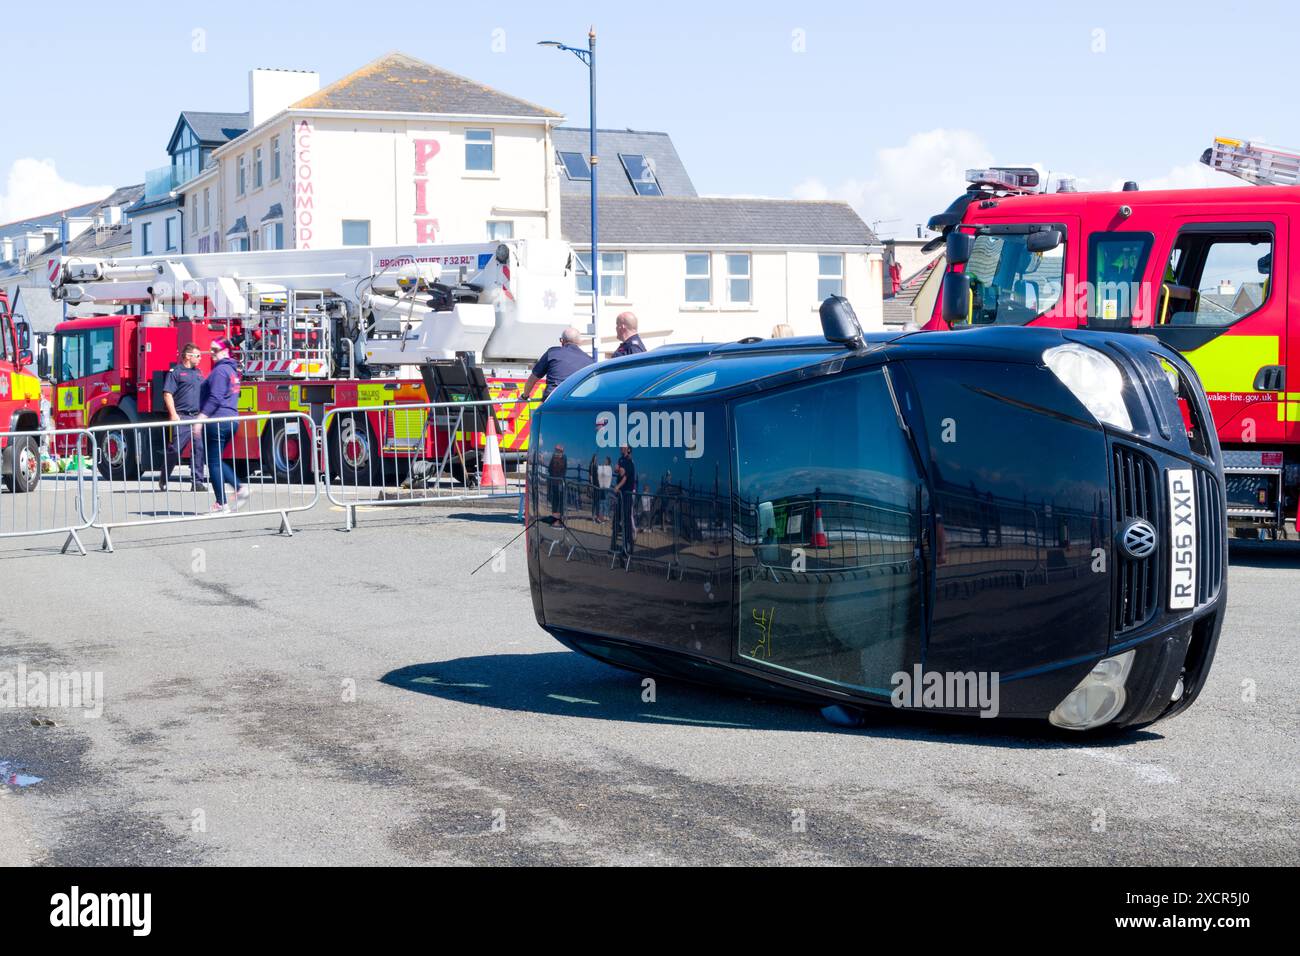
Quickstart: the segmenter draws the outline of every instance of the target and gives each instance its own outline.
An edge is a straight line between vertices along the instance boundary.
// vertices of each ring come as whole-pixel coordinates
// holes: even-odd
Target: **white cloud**
[[[1248,185],[1245,181],[1223,172],[1215,170],[1199,162],[1176,165],[1163,175],[1143,178],[1138,181],[1141,189],[1147,190],[1205,188]],[[1124,180],[1119,178],[1110,184],[1110,188],[1117,190],[1122,188]]]
[[[23,158],[15,161],[9,170],[4,190],[0,195],[0,223],[7,223],[102,199],[112,191],[112,186],[86,186],[61,178],[53,160],[47,159]]]
[[[942,211],[966,189],[966,169],[993,164],[992,154],[980,137],[972,131],[940,128],[911,135],[903,145],[878,149],[875,155],[874,176],[864,179],[849,179],[830,186],[813,177],[794,186],[794,196],[804,199],[842,199],[848,201],[869,224],[881,220],[878,229],[881,234],[913,235],[916,223],[923,224],[934,214]]]

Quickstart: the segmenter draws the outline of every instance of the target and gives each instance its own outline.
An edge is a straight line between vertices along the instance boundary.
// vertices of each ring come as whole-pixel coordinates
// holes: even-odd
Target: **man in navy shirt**
[[[620,344],[611,357],[617,358],[622,356],[643,353],[647,351],[637,332],[638,320],[633,312],[628,311],[620,314],[616,320],[616,332]]]
[[[557,386],[574,373],[594,363],[592,358],[580,346],[580,334],[577,329],[570,327],[564,330],[560,339],[560,345],[552,347],[545,352],[535,365],[525,385],[522,396],[530,396],[534,387],[538,381],[544,378],[547,386],[547,397]]]
[[[177,422],[195,419],[199,413],[201,388],[205,378],[199,366],[201,351],[197,345],[189,343],[182,347],[178,363],[169,370],[163,383],[163,399],[170,421]],[[175,428],[174,436],[170,436],[166,442],[164,468],[159,477],[159,488],[166,491],[171,473],[180,460],[181,454],[189,447],[191,454],[191,479],[194,490],[201,490],[205,479],[205,457],[202,433],[195,435],[192,427]]]

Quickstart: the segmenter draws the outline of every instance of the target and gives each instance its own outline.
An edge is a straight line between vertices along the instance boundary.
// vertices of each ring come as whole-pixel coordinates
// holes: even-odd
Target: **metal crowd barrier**
[[[87,553],[78,533],[90,528],[97,519],[97,475],[91,464],[94,460],[95,438],[87,429],[65,429],[41,431],[0,431],[0,539],[61,534],[66,536],[60,553],[64,553],[74,545],[82,556]],[[44,473],[43,462],[58,462],[61,452],[68,452],[69,471]]]
[[[538,404],[536,399],[506,399],[488,401],[448,402],[340,408],[327,411],[322,423],[325,492],[330,503],[345,510],[345,530],[356,528],[358,509],[518,497],[521,515],[525,488],[524,461],[521,451],[501,448],[508,422],[507,411],[517,405]],[[488,430],[495,432],[500,460],[499,467],[487,461]]]
[[[102,551],[113,551],[112,529],[263,515],[279,515],[281,534],[293,535],[288,514],[310,510],[321,498],[316,475],[316,428],[307,413],[291,412],[207,418],[195,438],[194,421],[170,422],[117,423],[89,428],[96,450],[97,490],[102,494],[93,526],[103,531]],[[224,481],[226,510],[214,510],[217,489],[207,453],[207,436],[217,429],[226,440],[221,459],[230,470],[222,479],[235,478],[243,491],[237,493],[232,483]],[[193,451],[203,447],[202,483],[198,483]]]
[[[688,575],[710,578],[717,573],[716,559],[729,544],[728,501],[661,479],[654,492],[641,490],[629,495],[602,487],[588,475],[589,465],[568,465],[565,477],[548,473],[542,476],[537,514],[553,516],[559,520],[542,528],[542,541],[548,557],[561,551],[566,561],[580,560],[643,573],[662,574],[665,580],[683,580]]]

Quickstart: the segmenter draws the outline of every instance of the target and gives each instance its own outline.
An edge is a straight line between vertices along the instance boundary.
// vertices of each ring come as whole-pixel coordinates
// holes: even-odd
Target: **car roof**
[[[666,399],[693,396],[719,397],[729,393],[760,391],[848,367],[886,360],[910,358],[955,358],[1038,364],[1045,349],[1062,342],[1065,330],[1074,339],[1076,330],[1003,326],[935,332],[897,330],[864,334],[864,348],[854,350],[819,336],[673,345],[598,363],[570,377],[554,392],[557,399],[601,403],[634,399]],[[1082,335],[1110,337],[1110,333],[1086,333]]]

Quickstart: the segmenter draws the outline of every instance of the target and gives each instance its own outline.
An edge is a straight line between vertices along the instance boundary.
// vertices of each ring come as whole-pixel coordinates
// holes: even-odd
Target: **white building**
[[[560,115],[400,54],[390,54],[321,90],[315,73],[255,69],[250,78],[250,130],[213,152],[211,166],[182,187],[187,211],[211,251],[476,241],[511,235],[521,238],[559,235],[559,205],[549,136]]]
[[[561,127],[562,115],[396,52],[383,57],[321,89],[315,73],[258,69],[250,73],[248,129],[205,153],[202,169],[177,188],[185,228],[185,248],[197,252],[480,241],[502,238],[566,238],[590,261],[588,131]],[[699,198],[667,134],[599,131],[604,351],[614,349],[613,322],[618,311],[636,311],[646,344],[770,335],[777,324],[790,324],[798,334],[820,331],[816,308],[826,293],[847,295],[867,328],[881,328],[881,248],[863,221],[845,203]],[[574,323],[585,330],[590,316],[590,279],[574,305]]]
[[[796,334],[820,334],[818,307],[829,294],[849,297],[865,329],[882,327],[881,286],[882,248],[861,218],[844,202],[699,197],[667,133],[602,129],[598,131],[598,177],[602,347],[614,349],[614,318],[621,311],[633,311],[640,318],[640,335],[649,347],[668,342],[732,340],[752,335],[768,337],[778,323],[790,325]],[[560,173],[562,236],[574,246],[587,269],[591,261],[590,200],[589,129],[562,127],[553,131]],[[583,328],[590,313],[591,278],[580,278],[576,322]]]

